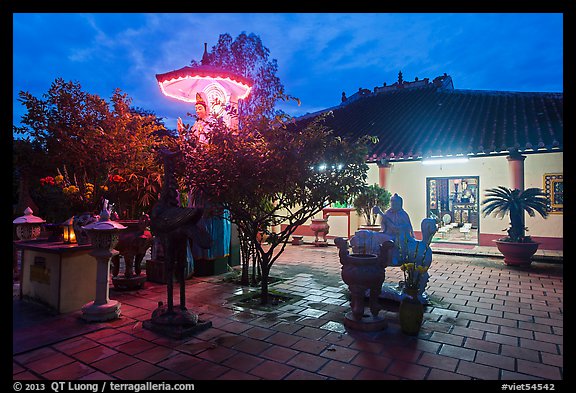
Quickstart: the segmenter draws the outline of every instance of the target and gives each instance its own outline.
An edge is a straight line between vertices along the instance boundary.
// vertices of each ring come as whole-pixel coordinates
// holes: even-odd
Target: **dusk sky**
[[[163,96],[154,76],[189,65],[192,59],[200,61],[206,41],[210,49],[216,43],[220,34],[229,33],[233,39],[243,32],[257,34],[279,65],[278,74],[288,94],[301,98],[302,104],[289,103],[279,107],[291,115],[299,116],[340,104],[342,91],[350,96],[361,87],[369,89],[395,82],[401,69],[405,81],[435,77],[446,73],[452,77],[455,89],[543,92],[563,92],[563,15],[558,13],[222,13],[188,14],[131,13],[14,13],[13,19],[13,122],[17,125],[25,110],[17,100],[19,91],[28,91],[40,99],[56,78],[79,82],[83,90],[109,100],[115,88],[119,88],[133,99],[133,105],[153,112],[163,119],[168,128],[176,128],[176,119],[194,111],[194,106]]]

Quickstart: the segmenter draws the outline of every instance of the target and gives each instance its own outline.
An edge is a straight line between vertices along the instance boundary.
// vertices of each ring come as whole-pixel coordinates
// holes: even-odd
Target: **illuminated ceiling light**
[[[422,164],[425,165],[431,165],[452,164],[465,163],[469,161],[468,157],[446,157],[442,158],[427,158],[422,160]]]

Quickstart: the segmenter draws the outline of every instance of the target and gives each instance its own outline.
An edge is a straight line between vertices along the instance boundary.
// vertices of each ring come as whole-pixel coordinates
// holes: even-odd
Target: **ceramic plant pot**
[[[406,289],[400,304],[399,313],[399,317],[402,333],[409,335],[418,335],[422,324],[424,312],[424,305],[419,301],[418,296],[417,289]]]
[[[532,261],[531,259],[538,249],[539,243],[534,242],[528,243],[518,243],[500,240],[496,240],[497,247],[504,257],[504,264],[512,266],[529,266]]]

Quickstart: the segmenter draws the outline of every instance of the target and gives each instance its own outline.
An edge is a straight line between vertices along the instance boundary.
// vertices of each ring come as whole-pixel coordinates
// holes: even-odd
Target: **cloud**
[[[15,14],[13,18],[14,51],[13,56],[14,101],[19,90],[28,90],[38,96],[45,93],[56,76],[79,81],[85,90],[109,98],[114,88],[120,88],[132,97],[135,105],[174,119],[189,107],[184,104],[176,103],[161,95],[154,75],[177,69],[201,58],[205,41],[210,48],[216,43],[220,34],[229,33],[234,39],[242,32],[257,34],[270,52],[270,57],[278,60],[278,74],[288,93],[302,98],[302,107],[291,105],[284,110],[293,114],[312,112],[339,104],[342,91],[352,94],[360,87],[371,88],[396,81],[398,70],[403,70],[405,80],[438,76],[445,72],[452,75],[456,88],[545,91],[544,89],[562,90],[563,24],[561,14],[532,14],[512,13],[502,14],[332,13],[155,13],[141,14],[135,13],[55,14]]]

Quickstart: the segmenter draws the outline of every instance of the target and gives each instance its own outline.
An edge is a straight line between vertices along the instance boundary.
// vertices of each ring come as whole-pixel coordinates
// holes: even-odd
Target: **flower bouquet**
[[[426,259],[429,248],[426,243],[419,241],[409,242],[409,237],[406,233],[398,243],[399,254],[399,258],[402,263],[400,267],[403,274],[404,279],[402,283],[402,287],[403,295],[413,298],[417,298],[419,294],[424,291],[428,276],[427,272],[429,268]]]

